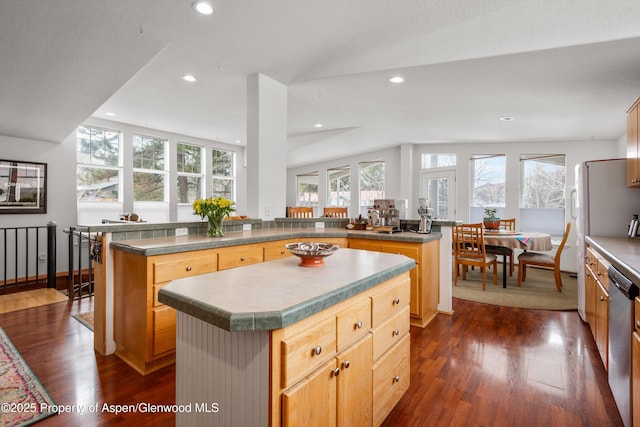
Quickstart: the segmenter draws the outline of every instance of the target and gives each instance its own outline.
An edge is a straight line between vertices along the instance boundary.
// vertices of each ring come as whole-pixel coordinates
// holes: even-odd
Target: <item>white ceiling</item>
[[[239,145],[246,145],[246,76],[259,72],[288,85],[288,165],[292,167],[407,143],[461,142],[566,141],[621,138],[625,131],[625,111],[640,91],[640,1],[588,0],[214,0],[215,14],[208,17],[195,14],[189,0],[1,0],[0,5],[0,135],[60,142],[89,116]],[[396,74],[404,76],[405,83],[393,86],[386,78]],[[199,80],[190,84],[180,80],[185,73],[193,73]],[[512,122],[498,121],[504,115],[516,117]]]

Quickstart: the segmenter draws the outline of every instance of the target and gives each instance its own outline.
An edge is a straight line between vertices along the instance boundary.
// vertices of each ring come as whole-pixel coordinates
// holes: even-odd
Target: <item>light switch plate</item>
[[[315,224],[315,228],[319,228],[321,229],[325,228],[325,223],[323,222],[316,222]]]
[[[245,231],[251,231],[252,229],[252,225],[250,224],[243,224],[242,226],[242,230]]]
[[[175,231],[175,235],[176,237],[180,236],[184,236],[188,235],[188,230],[185,226],[184,228],[176,228]]]

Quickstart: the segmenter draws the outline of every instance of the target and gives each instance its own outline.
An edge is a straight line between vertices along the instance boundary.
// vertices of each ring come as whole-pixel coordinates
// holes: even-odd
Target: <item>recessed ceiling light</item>
[[[110,116],[112,117],[116,115],[115,113],[111,112],[106,112],[105,115]]]
[[[502,116],[504,117],[500,117],[499,120],[504,121],[511,121],[515,119],[514,117],[510,116]]]
[[[196,79],[193,75],[189,74],[187,74],[182,77],[183,79],[184,80],[188,82],[195,82],[196,80]]]
[[[323,126],[323,124],[319,123],[318,123],[313,126],[317,128],[322,128]]]
[[[192,8],[199,13],[205,15],[210,15],[213,13],[214,9],[213,5],[209,1],[203,0],[198,0],[192,3]]]
[[[402,83],[404,82],[404,78],[400,76],[393,76],[388,79],[390,81],[388,82],[399,84],[397,83]]]

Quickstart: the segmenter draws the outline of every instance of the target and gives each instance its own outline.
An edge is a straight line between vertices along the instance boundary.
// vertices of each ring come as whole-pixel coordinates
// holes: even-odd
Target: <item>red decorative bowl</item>
[[[339,247],[338,245],[325,243],[307,242],[301,242],[297,243],[291,243],[284,246],[293,254],[299,257],[300,261],[299,265],[305,267],[318,267],[324,265],[324,258],[333,254]]]

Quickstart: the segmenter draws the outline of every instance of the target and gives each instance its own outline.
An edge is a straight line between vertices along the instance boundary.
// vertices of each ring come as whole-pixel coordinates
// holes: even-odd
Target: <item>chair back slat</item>
[[[311,207],[289,207],[287,211],[287,215],[288,217],[297,218],[312,218],[313,216],[313,208]]]
[[[339,218],[347,218],[348,213],[347,208],[348,207],[324,207],[323,215],[324,217]]]

